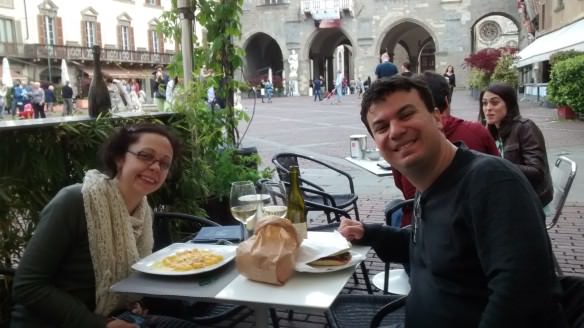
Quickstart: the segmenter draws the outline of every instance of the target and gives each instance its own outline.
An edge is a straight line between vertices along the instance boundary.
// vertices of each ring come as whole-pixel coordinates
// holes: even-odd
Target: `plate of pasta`
[[[201,244],[187,243],[174,243],[142,259],[133,265],[132,268],[138,271],[150,274],[178,276],[181,275],[191,275],[210,271],[220,267],[231,261],[235,256],[237,246],[227,245]]]

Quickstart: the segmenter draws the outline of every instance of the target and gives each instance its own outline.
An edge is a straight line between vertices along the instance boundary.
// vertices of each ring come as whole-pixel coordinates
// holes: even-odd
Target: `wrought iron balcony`
[[[314,16],[315,13],[327,11],[327,12],[334,11],[340,13],[344,11],[349,12],[352,16],[353,10],[353,0],[302,0],[301,7],[304,14],[310,15]]]
[[[37,60],[50,58],[83,61],[93,61],[93,56],[91,48],[75,46],[61,46],[55,45],[51,46],[36,44],[0,43],[0,53],[6,56]],[[112,49],[104,48],[101,53],[101,60],[106,63],[110,62],[123,63],[160,64],[168,64],[172,59],[173,55],[165,53],[154,53],[143,51],[132,51],[117,49]]]

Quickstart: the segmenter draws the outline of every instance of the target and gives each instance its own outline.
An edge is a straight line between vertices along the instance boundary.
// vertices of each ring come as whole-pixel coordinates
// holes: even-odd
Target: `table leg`
[[[264,305],[258,305],[254,306],[254,312],[256,324],[255,327],[258,328],[267,328],[268,326],[268,307]]]

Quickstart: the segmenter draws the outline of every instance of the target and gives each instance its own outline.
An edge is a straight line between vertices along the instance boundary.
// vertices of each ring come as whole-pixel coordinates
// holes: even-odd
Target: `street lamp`
[[[48,76],[49,84],[53,83],[52,82],[51,64],[51,60],[53,48],[51,44],[47,45],[48,59]]]

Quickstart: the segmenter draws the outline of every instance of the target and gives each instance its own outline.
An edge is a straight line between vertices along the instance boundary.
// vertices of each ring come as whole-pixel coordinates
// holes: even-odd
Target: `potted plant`
[[[580,55],[556,62],[552,68],[551,78],[548,84],[547,93],[547,98],[557,106],[557,113],[559,118],[564,119],[574,119],[577,113],[584,113],[584,55]]]

